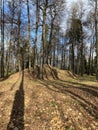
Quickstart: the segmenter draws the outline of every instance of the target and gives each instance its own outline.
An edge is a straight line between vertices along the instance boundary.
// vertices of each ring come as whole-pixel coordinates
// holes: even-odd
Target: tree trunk
[[[36,0],[36,29],[35,36],[34,49],[34,69],[36,67],[37,63],[37,44],[36,46],[37,42],[37,37],[38,31],[38,27],[39,17],[38,19],[39,15],[39,6],[38,8],[39,4],[39,2],[40,1]]]
[[[77,46],[77,68],[76,73],[79,74],[80,72],[80,55],[79,44]]]
[[[2,0],[2,5],[3,3],[2,7],[1,12],[1,76],[3,79],[4,75],[4,0]]]
[[[46,41],[46,36],[45,32],[46,28],[45,30],[46,24],[45,26],[46,20],[46,7],[44,7],[43,12],[43,19],[42,32],[42,40],[41,53],[41,63],[40,67],[41,65],[40,70],[40,79],[43,79],[43,71],[44,57],[45,49],[44,49]]]
[[[52,40],[53,28],[54,19],[55,19],[54,17],[51,21],[51,25],[49,38],[49,43],[47,47],[47,52],[46,63],[49,64],[51,63],[50,59],[51,61],[51,50],[52,46],[51,48],[52,44],[51,46],[52,42]]]
[[[83,75],[84,66],[83,53],[83,41],[81,41],[81,50],[80,48],[81,52],[80,51],[81,55],[81,60],[80,64],[81,62],[80,67],[81,68],[80,71],[81,69],[80,73],[82,77]]]
[[[64,49],[63,51],[64,46],[62,44],[61,51],[61,69],[63,69],[63,62],[64,64],[63,59],[64,59],[63,56],[64,54],[63,53]]]
[[[22,70],[21,61],[21,51],[20,48],[21,50],[20,45],[20,31],[21,19],[20,21],[21,15],[21,6],[20,8],[21,4],[21,1],[19,0],[19,5],[20,3],[19,7],[19,11],[18,22],[18,67],[20,72]]]
[[[8,47],[6,58],[6,76],[8,76],[9,72],[9,66],[11,58],[10,59],[11,48],[12,50],[11,45],[13,32],[13,26],[14,12],[14,7],[15,9],[14,4],[14,0],[12,2],[12,14],[11,25],[10,38],[10,42],[8,42],[9,46]]]
[[[55,51],[56,47],[55,42],[54,40],[53,51],[53,66],[55,67],[56,58],[55,57]]]
[[[29,62],[28,60],[29,64],[29,70],[31,70],[31,50],[30,37],[30,15],[29,4],[29,0],[27,0],[27,8],[28,20],[28,58]]]
[[[95,0],[95,30],[96,42],[96,61],[97,59],[96,66],[97,66],[96,69],[96,78],[98,81],[98,33],[97,29],[98,23],[97,18],[98,20],[97,16],[98,18],[97,13],[97,7],[98,7],[97,3],[98,5],[97,0]]]
[[[74,75],[74,68],[75,70],[74,63],[74,44],[72,40],[71,53],[72,51],[72,60],[71,65],[71,69]]]

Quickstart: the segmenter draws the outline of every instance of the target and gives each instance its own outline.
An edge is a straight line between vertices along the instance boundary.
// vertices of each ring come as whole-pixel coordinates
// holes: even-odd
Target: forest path
[[[77,80],[59,80],[61,79],[53,80],[47,80],[41,81],[36,80],[36,81],[32,80],[27,72],[21,72],[23,73],[19,73],[15,74],[9,78],[1,82],[0,83],[0,130],[98,130],[98,86],[96,82],[90,82],[90,86],[87,82],[81,82]]]

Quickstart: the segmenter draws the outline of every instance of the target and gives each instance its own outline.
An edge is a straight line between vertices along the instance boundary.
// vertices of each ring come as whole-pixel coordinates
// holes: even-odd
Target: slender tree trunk
[[[21,58],[20,45],[20,24],[19,22],[18,29],[18,67],[20,72],[22,69],[21,62]]]
[[[70,45],[69,50],[69,61],[68,70],[71,71],[72,71],[72,49]]]
[[[80,54],[79,45],[77,45],[77,71],[76,69],[78,75],[80,72]]]
[[[63,59],[64,69],[66,69],[66,45],[64,45],[64,46]]]
[[[45,24],[46,18],[46,8],[43,13],[43,23],[42,36],[42,41],[43,45],[42,49],[43,55],[43,65],[44,63],[44,57],[45,49],[46,37],[46,33],[45,35],[46,31],[44,30],[46,30],[45,26],[46,28]]]
[[[1,34],[1,29],[2,25],[1,27],[2,18],[1,20],[2,12],[1,14],[2,10],[2,1],[0,0],[0,36]],[[1,76],[1,39],[0,41],[0,78]]]
[[[51,46],[52,42],[52,38],[53,30],[53,25],[55,18],[56,17],[52,18],[51,23],[50,33],[49,38],[49,43],[47,47],[47,52],[46,63],[49,64],[52,62],[50,61],[51,59],[51,52],[52,44]]]
[[[88,71],[88,75],[92,74],[91,73],[91,71],[92,65],[91,67],[92,63],[91,65],[92,59],[92,44],[91,42],[90,49],[90,53],[89,58]]]
[[[7,41],[7,45],[6,56],[6,76],[8,76],[9,68],[9,41]]]
[[[98,18],[97,13],[98,9],[97,11],[98,4],[97,6],[98,3],[97,0],[95,0],[95,30],[96,42],[96,58],[97,62],[95,63],[97,63],[96,74],[96,78],[98,81],[98,29],[97,31],[98,24],[98,20],[97,22]]]
[[[21,1],[19,0],[19,5],[20,3],[19,7],[19,11],[18,20],[18,67],[20,72],[22,70],[21,61],[21,51],[20,48],[21,50],[20,45],[20,31],[21,19],[20,21],[21,15],[21,6],[20,8],[21,4]]]
[[[37,37],[38,31],[38,27],[39,17],[38,19],[39,15],[39,0],[36,0],[36,28],[35,37],[35,41],[34,45],[35,43],[34,48],[34,69],[36,67],[37,63]]]
[[[74,63],[74,44],[72,40],[71,53],[72,51],[72,60],[71,65],[71,69],[74,75],[74,68],[75,70]]]
[[[56,44],[56,53],[57,51],[56,56],[56,67],[58,67],[58,48]]]
[[[93,55],[94,51],[92,51],[91,58],[91,75],[93,75],[94,71],[94,64]]]
[[[28,20],[28,58],[29,62],[28,60],[29,64],[29,70],[31,70],[31,63],[32,65],[31,60],[31,50],[30,37],[30,13],[29,4],[29,0],[27,0],[27,8]]]
[[[94,71],[94,54],[95,42],[95,36],[93,36],[92,46],[91,57],[91,75],[93,75]]]
[[[10,42],[8,42],[9,46],[8,47],[7,53],[6,57],[7,55],[6,60],[6,76],[8,76],[9,70],[9,66],[11,58],[10,57],[11,53],[10,55],[11,51],[12,48],[11,47],[12,40],[13,30],[13,26],[14,12],[14,7],[15,9],[14,4],[14,0],[12,2],[12,14],[11,25],[10,38]]]
[[[4,0],[2,0],[2,4],[1,15],[1,76],[3,79],[4,75]]]
[[[53,51],[53,66],[55,67],[56,60],[55,53],[56,45],[54,40]]]
[[[62,44],[61,51],[61,69],[63,69],[63,48],[64,46]]]
[[[81,63],[80,65],[81,71],[80,70],[81,76],[83,76],[84,66],[83,53],[83,42],[81,40]]]
[[[46,7],[44,7],[43,12],[43,19],[42,32],[42,40],[41,53],[41,59],[40,72],[40,79],[43,79],[43,71],[44,57],[45,49],[44,49],[46,41],[46,36],[45,32],[46,28],[44,27],[46,27],[45,22],[46,24]]]

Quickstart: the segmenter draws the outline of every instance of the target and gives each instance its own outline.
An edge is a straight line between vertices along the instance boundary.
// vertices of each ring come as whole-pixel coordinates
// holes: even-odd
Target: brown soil
[[[47,72],[50,72],[49,67],[46,71],[48,79],[42,81],[40,80],[32,80],[32,78],[27,71],[27,70],[23,72],[19,73],[17,73],[9,77],[8,79],[0,81],[0,130],[98,130],[98,86],[96,81],[91,81],[87,80],[85,81],[79,80],[74,76],[70,73],[66,71],[58,70],[60,69],[53,68],[52,72],[48,74]],[[51,74],[55,76],[51,76],[51,75]]]

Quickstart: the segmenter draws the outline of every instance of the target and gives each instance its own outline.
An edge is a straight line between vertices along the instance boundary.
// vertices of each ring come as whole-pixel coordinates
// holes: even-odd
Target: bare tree
[[[4,0],[2,0],[1,3],[1,76],[3,79],[4,75]]]
[[[29,71],[31,68],[31,50],[30,37],[30,13],[29,4],[29,0],[27,0],[27,9],[28,21],[28,54],[29,66]]]
[[[96,43],[96,65],[97,63],[96,67],[97,65],[96,72],[96,78],[98,81],[98,32],[97,27],[98,29],[98,24],[97,17],[98,19],[97,13],[98,9],[97,11],[98,4],[97,0],[95,0],[95,29]]]

